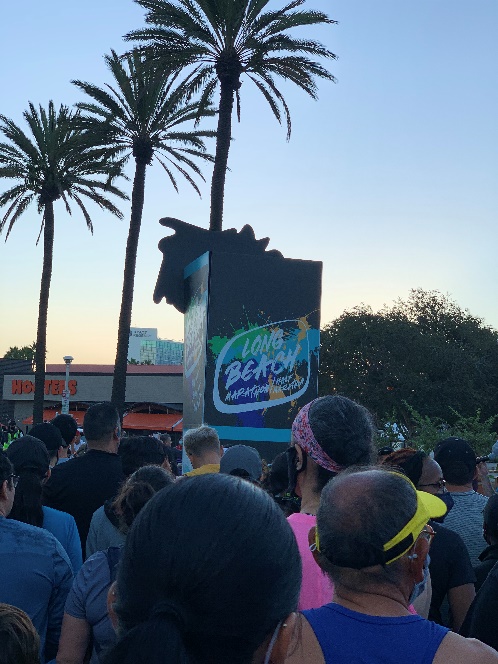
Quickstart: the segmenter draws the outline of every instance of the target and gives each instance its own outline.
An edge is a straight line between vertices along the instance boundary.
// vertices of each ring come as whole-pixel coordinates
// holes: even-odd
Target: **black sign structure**
[[[164,297],[185,315],[184,408],[184,430],[205,423],[216,428],[224,445],[244,443],[256,446],[268,459],[289,444],[291,424],[300,408],[317,396],[321,284],[322,264],[318,262],[288,259],[275,251],[265,251],[269,239],[256,240],[252,229],[246,226],[239,234],[232,229],[220,232],[209,232],[177,220],[165,219],[160,222],[177,232],[159,242],[164,257],[154,296],[156,302]],[[178,270],[183,271],[180,292],[178,286]]]

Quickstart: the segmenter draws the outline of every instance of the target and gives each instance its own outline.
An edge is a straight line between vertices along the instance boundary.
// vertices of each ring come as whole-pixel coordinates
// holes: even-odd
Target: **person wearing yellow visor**
[[[452,662],[487,664],[498,663],[498,653],[479,642],[465,639],[441,626],[411,613],[409,607],[415,588],[423,582],[425,562],[434,534],[428,522],[445,514],[446,506],[437,496],[417,491],[409,479],[400,473],[373,468],[363,471],[345,471],[332,480],[322,492],[316,530],[310,532],[311,548],[318,564],[331,578],[335,587],[334,601],[320,608],[303,611],[300,616],[286,664],[432,664]]]

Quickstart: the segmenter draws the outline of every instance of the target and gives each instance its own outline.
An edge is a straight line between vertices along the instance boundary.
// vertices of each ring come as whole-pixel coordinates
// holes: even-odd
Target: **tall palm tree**
[[[183,129],[183,124],[194,121],[200,115],[213,115],[207,106],[200,111],[197,103],[186,102],[184,85],[176,85],[177,76],[145,58],[137,52],[130,53],[123,60],[113,51],[105,59],[114,79],[115,86],[106,85],[105,89],[80,81],[73,82],[95,101],[90,103],[84,102],[78,104],[78,108],[85,112],[86,127],[94,134],[96,142],[118,151],[126,160],[132,155],[135,163],[130,222],[125,258],[122,297],[119,321],[117,347],[111,400],[123,414],[125,401],[127,359],[132,310],[137,251],[143,212],[146,170],[155,158],[163,168],[174,188],[178,191],[177,175],[182,176],[200,194],[193,175],[204,179],[194,159],[199,158],[212,161],[212,157],[205,152],[204,137],[214,136],[214,132]]]
[[[153,27],[135,30],[124,37],[128,40],[137,40],[169,66],[189,69],[191,86],[194,91],[202,90],[200,108],[209,103],[219,83],[220,90],[215,160],[211,188],[210,230],[222,230],[224,192],[230,142],[233,105],[236,98],[238,117],[240,121],[240,99],[241,75],[245,73],[263,95],[278,121],[284,116],[287,126],[287,139],[291,132],[291,120],[288,107],[282,94],[276,85],[275,76],[293,82],[313,98],[317,98],[316,78],[334,80],[332,74],[309,56],[330,59],[336,56],[317,41],[290,36],[289,30],[308,25],[337,23],[322,12],[300,9],[306,0],[293,0],[281,9],[264,11],[270,0],[136,0],[147,12],[145,21]]]
[[[0,142],[0,177],[17,181],[15,185],[0,195],[0,207],[8,205],[7,211],[0,220],[0,233],[7,225],[6,240],[15,223],[34,200],[37,204],[38,210],[42,217],[39,239],[43,232],[43,263],[40,292],[35,359],[35,385],[33,423],[39,423],[43,421],[47,315],[52,268],[54,233],[54,203],[61,198],[67,211],[71,215],[70,200],[80,208],[89,229],[93,234],[93,225],[84,201],[85,197],[93,201],[101,208],[122,219],[122,214],[108,197],[109,193],[124,199],[128,197],[113,184],[115,180],[121,173],[121,163],[111,158],[108,151],[89,144],[87,132],[81,127],[78,115],[62,104],[58,112],[50,100],[47,112],[41,105],[38,110],[30,102],[29,109],[23,114],[32,136],[27,134],[9,118],[0,114],[0,131],[9,142]]]

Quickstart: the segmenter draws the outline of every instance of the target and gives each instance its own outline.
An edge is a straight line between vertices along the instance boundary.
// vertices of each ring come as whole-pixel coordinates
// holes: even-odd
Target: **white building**
[[[128,351],[128,361],[133,359],[138,362],[141,361],[140,356],[141,343],[144,341],[153,341],[157,340],[157,328],[134,328],[130,328],[130,333]]]

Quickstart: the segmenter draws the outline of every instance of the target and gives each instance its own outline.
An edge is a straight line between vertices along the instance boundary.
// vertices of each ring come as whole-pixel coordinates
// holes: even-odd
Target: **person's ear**
[[[162,464],[161,463],[161,467],[167,471],[171,474],[173,474],[172,471],[171,465],[168,458],[166,457],[165,457]]]
[[[107,595],[107,607],[109,618],[113,628],[116,632],[118,628],[118,617],[115,610],[115,604],[117,600],[117,584],[115,580],[109,588]]]
[[[220,460],[221,458],[222,457],[224,453],[224,449],[223,445],[220,445]]]
[[[322,564],[322,557],[316,546],[316,539],[317,541],[316,532],[316,526],[313,526],[308,533],[308,542],[310,550],[312,554],[313,558],[319,567],[324,571]]]
[[[303,465],[303,451],[299,445],[295,444],[294,447],[296,451],[296,461],[295,459],[296,470],[301,470]]]
[[[418,583],[424,579],[424,564],[429,551],[429,542],[423,537],[419,537],[412,549],[411,553],[407,556],[410,563],[410,569],[416,583]]]

